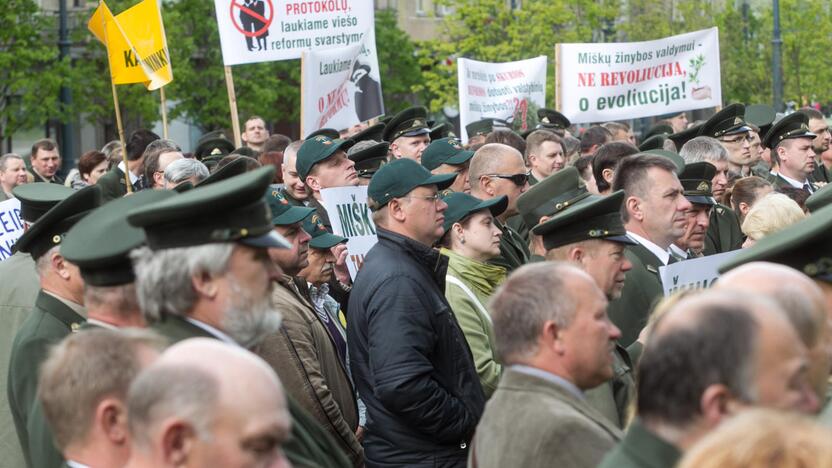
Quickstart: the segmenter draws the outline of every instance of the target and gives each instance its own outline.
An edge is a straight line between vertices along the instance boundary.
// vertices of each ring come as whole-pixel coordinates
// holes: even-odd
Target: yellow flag
[[[155,90],[172,81],[173,77],[162,18],[156,0],[143,0],[136,5],[114,17],[105,3],[101,1],[88,23],[88,27],[98,40],[107,46],[112,79],[115,84],[144,83],[148,90]]]

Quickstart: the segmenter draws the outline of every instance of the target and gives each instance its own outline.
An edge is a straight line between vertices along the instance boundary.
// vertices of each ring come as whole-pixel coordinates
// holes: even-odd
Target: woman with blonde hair
[[[796,202],[786,195],[779,193],[770,193],[757,201],[747,214],[740,229],[748,237],[742,247],[746,248],[751,246],[765,236],[781,230],[805,218],[806,214]]]
[[[748,409],[727,421],[690,448],[676,468],[832,468],[832,431],[804,416],[763,409]]]

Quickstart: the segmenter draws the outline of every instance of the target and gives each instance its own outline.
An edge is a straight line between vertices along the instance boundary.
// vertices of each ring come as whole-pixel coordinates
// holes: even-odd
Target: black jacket
[[[448,260],[437,251],[408,238],[377,227],[378,242],[369,252],[355,282],[350,301],[350,314],[347,330],[350,367],[359,395],[367,407],[367,431],[364,441],[367,468],[400,466],[421,467],[464,467],[471,438],[484,408],[485,399],[467,343],[443,294]]]

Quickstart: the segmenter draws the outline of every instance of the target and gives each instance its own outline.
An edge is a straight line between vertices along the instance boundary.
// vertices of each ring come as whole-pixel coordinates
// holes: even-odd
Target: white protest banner
[[[465,126],[473,122],[486,118],[509,120],[516,114],[520,116],[526,121],[525,114],[531,111],[530,107],[535,108],[545,107],[545,93],[547,57],[542,56],[531,59],[500,63],[489,63],[462,58],[458,59],[458,81],[461,136],[463,142],[467,142],[468,138]]]
[[[659,272],[665,297],[681,290],[710,288],[719,277],[718,268],[740,252],[738,250],[682,261],[659,267]]]
[[[12,248],[17,240],[24,233],[23,223],[20,218],[20,204],[19,200],[15,198],[0,202],[0,262],[12,256]]]
[[[628,43],[577,43],[556,45],[556,100],[558,110],[575,123],[631,119],[718,106],[722,106],[718,32],[717,27],[652,41]]]
[[[374,6],[371,0],[214,0],[224,65],[229,66],[241,64],[294,59],[300,58],[301,52],[305,50],[347,46],[361,42],[366,31],[374,27]]]
[[[373,27],[367,31],[362,41],[351,46],[303,52],[302,67],[302,104],[301,108],[302,134],[306,135],[322,128],[344,129],[384,114],[380,75]]]
[[[347,264],[351,278],[354,279],[363,264],[365,255],[377,243],[376,228],[372,220],[372,214],[367,204],[367,186],[348,187],[330,188],[321,190],[322,204],[327,211],[334,234],[349,238],[347,245],[348,253]]]

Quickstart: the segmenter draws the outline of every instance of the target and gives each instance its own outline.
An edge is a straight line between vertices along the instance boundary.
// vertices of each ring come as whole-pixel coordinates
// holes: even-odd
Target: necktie
[[[805,183],[803,186],[803,189],[810,193],[814,193],[813,192],[809,183]]]

